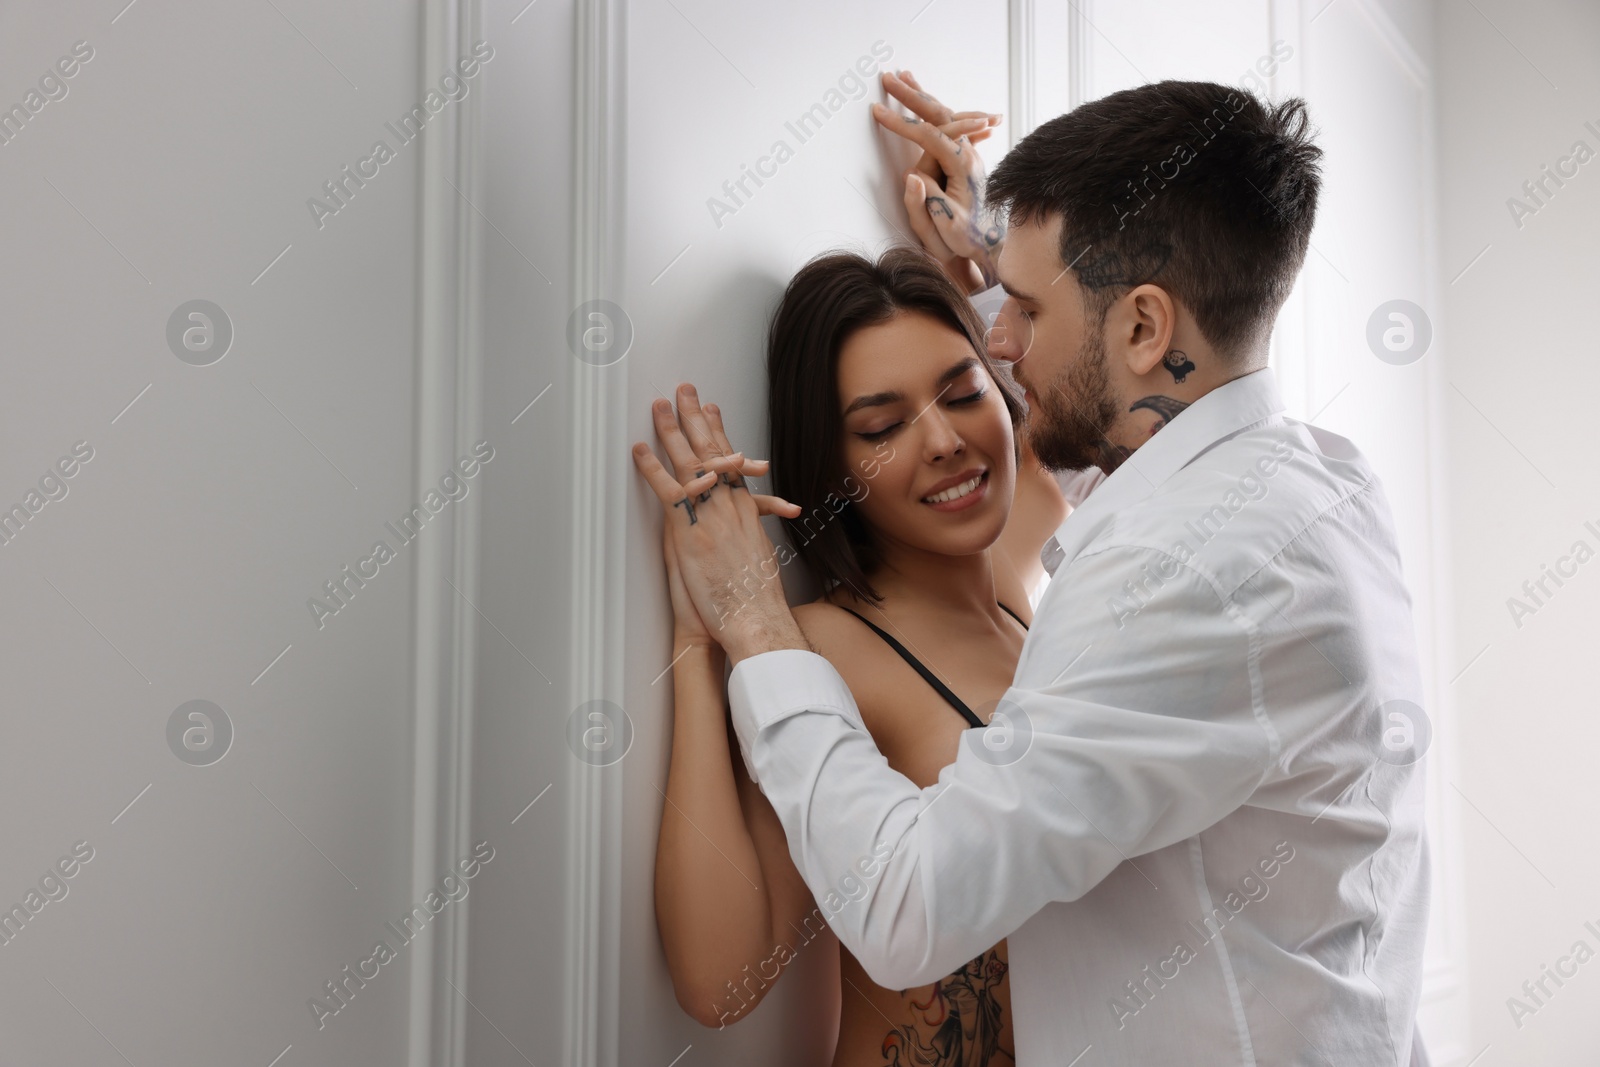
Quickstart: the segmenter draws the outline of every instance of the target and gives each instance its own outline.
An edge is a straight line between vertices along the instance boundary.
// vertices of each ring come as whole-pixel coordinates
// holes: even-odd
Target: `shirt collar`
[[[1093,490],[1055,532],[1062,563],[1072,560],[1101,528],[1122,510],[1149,497],[1156,488],[1208,448],[1250,426],[1286,410],[1271,368],[1264,368],[1233,379],[1200,397],[1165,425]]]

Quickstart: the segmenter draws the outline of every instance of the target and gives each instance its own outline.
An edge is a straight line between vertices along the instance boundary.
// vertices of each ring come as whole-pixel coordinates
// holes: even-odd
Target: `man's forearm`
[[[730,678],[731,713],[746,764],[783,825],[791,856],[831,927],[876,982],[888,988],[912,988],[946,976],[1009,931],[1010,925],[992,937],[969,921],[960,893],[936,898],[958,911],[935,917],[922,889],[932,858],[916,832],[928,793],[889,765],[864,727],[848,687],[824,658],[783,654],[736,668]],[[945,857],[960,857],[968,852],[960,847],[943,851]]]
[[[761,609],[758,614],[755,605],[748,605],[724,618],[722,625],[713,635],[727,653],[731,665],[736,665],[744,659],[767,652],[783,649],[796,649],[815,652],[786,606],[779,610]]]

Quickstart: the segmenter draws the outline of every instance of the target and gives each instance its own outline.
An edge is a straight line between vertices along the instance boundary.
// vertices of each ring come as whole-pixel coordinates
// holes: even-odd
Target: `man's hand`
[[[872,104],[873,117],[888,130],[921,146],[924,150],[916,166],[905,174],[904,199],[912,229],[925,249],[944,266],[947,273],[969,294],[991,287],[999,281],[994,267],[1006,234],[1006,221],[1000,213],[988,210],[984,200],[985,169],[972,145],[988,137],[1001,116],[982,112],[954,112],[921,88],[909,71],[882,73],[883,87],[915,114],[899,115],[879,103]]]
[[[668,550],[676,553],[678,578],[707,630],[735,663],[754,654],[784,648],[810,649],[785,601],[775,549],[759,521],[763,513],[797,517],[803,509],[778,497],[751,494],[744,477],[766,472],[767,461],[748,460],[733,450],[725,434],[718,409],[713,404],[702,410],[693,386],[686,383],[678,387],[678,415],[664,398],[654,402],[655,432],[674,470],[667,470],[644,442],[634,444],[634,462],[664,505]]]

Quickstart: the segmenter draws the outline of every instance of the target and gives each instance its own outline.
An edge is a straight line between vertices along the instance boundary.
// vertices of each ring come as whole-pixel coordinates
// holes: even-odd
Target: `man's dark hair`
[[[1134,286],[1149,282],[1163,287],[1190,311],[1203,335],[1222,356],[1240,359],[1263,345],[1303,263],[1314,220],[1320,182],[1320,148],[1313,144],[1304,99],[1292,98],[1273,106],[1241,88],[1212,83],[1167,80],[1120,91],[1083,105],[1036,128],[1002,159],[987,183],[987,198],[1020,225],[1062,214],[1061,261],[1076,273],[1091,320],[1100,323],[1112,303]]]
[[[867,578],[881,560],[876,540],[853,502],[859,498],[849,487],[868,481],[877,471],[849,472],[843,458],[844,421],[837,374],[840,353],[852,334],[906,312],[926,315],[964,336],[998,388],[1015,429],[1022,423],[1026,408],[1012,380],[998,371],[986,350],[984,323],[974,306],[934,259],[917,247],[891,247],[875,261],[850,252],[833,252],[809,261],[791,280],[770,323],[767,350],[768,399],[772,493],[803,507],[801,517],[780,517],[793,547],[826,592],[835,583],[844,584],[863,600],[882,600]]]

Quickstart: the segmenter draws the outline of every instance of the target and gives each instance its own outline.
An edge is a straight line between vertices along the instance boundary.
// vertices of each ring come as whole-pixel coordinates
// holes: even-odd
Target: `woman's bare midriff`
[[[902,991],[878,987],[847,948],[840,946],[841,1027],[831,1067],[1011,1067],[1014,1053],[1006,944],[1003,940],[937,983]],[[836,621],[834,647],[820,650],[838,666],[856,697],[866,725],[889,765],[923,788],[936,782],[941,769],[954,760],[969,726],[902,658],[857,621]],[[998,630],[990,640],[955,637],[905,611],[898,612],[891,606],[887,616],[858,607],[882,626],[898,615],[900,639],[923,653],[944,682],[982,718],[1008,687],[1021,644],[1022,630]]]
[[[845,948],[840,948],[842,1009],[839,1036],[832,1067],[1010,1067],[1014,1062],[1006,942],[1001,942],[936,984],[901,992],[885,989],[871,982],[857,960]]]

